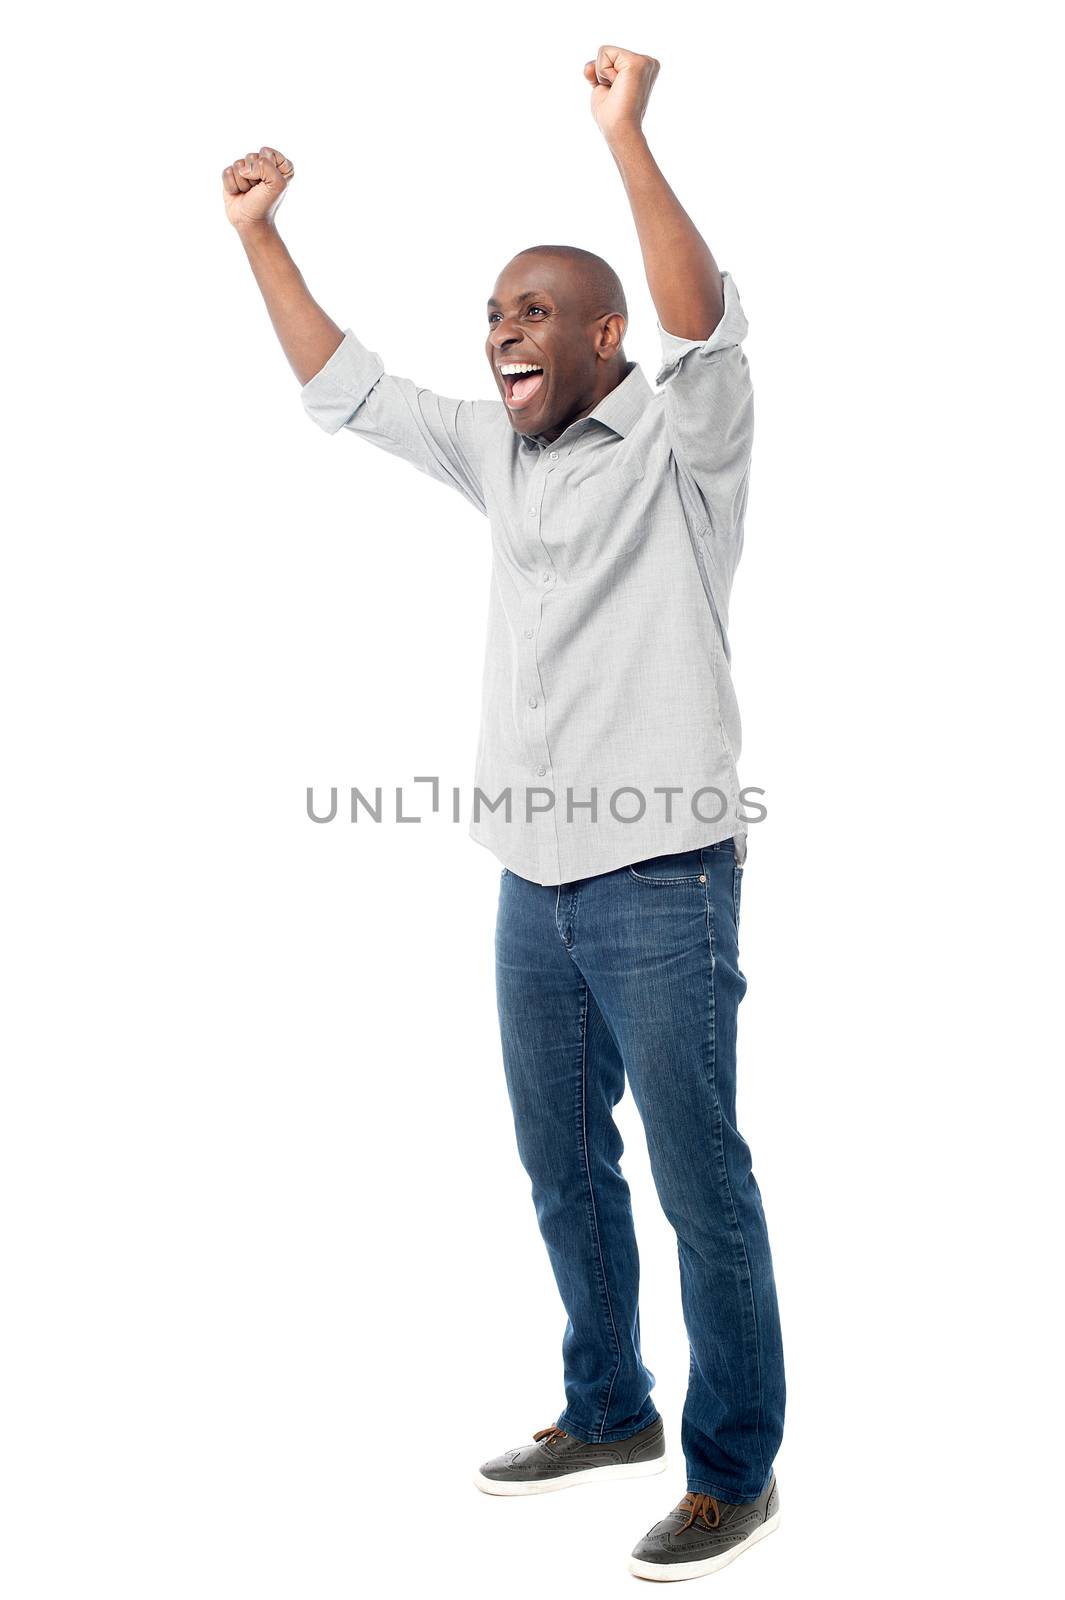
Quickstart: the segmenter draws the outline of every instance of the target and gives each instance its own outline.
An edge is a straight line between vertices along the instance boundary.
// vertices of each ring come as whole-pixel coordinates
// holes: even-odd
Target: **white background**
[[[753,831],[744,893],[740,1111],[770,1223],[789,1377],[779,1533],[715,1580],[738,1595],[933,1593],[952,1578],[980,1596],[1044,1561],[1058,1432],[1055,1056],[1059,718],[1050,650],[1059,628],[1061,289],[1050,9],[1037,6],[473,6],[427,10],[219,4],[197,10],[59,6],[7,39],[5,181],[7,527],[2,581],[5,1074],[2,1128],[5,1595],[22,1597],[335,1597],[457,1582],[474,1597],[633,1593],[627,1552],[685,1489],[678,1431],[687,1364],[674,1239],[657,1206],[631,1098],[618,1108],[644,1263],[643,1334],[672,1458],[665,1476],[512,1502],[477,1494],[472,1470],[560,1412],[562,1312],[516,1153],[498,1043],[491,948],[500,864],[451,822],[314,827],[303,811],[306,785],[472,784],[489,560],[488,527],[455,493],[346,433],[329,439],[308,420],[221,202],[222,166],[268,142],[296,163],[278,223],[316,298],[399,373],[446,394],[496,397],[484,355],[484,302],[503,263],[534,242],[574,242],[607,256],[629,291],[628,353],[653,375],[659,356],[635,232],[580,69],[604,41],[657,55],[662,65],[645,128],[662,169],[743,295],[758,421],[744,552],[730,629],[745,733],[741,781],[766,788],[769,819]]]

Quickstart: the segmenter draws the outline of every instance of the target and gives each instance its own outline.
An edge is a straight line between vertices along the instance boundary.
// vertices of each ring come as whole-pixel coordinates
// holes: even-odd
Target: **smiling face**
[[[600,258],[572,247],[538,247],[515,256],[497,279],[487,306],[488,329],[486,352],[514,431],[556,439],[572,422],[589,413],[631,369],[621,346],[627,318],[624,297],[612,269]]]

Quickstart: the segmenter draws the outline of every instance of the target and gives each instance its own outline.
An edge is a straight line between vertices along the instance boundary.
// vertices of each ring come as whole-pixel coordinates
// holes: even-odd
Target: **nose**
[[[521,340],[521,332],[508,333],[503,322],[494,327],[490,335],[490,342],[495,349],[505,350]]]

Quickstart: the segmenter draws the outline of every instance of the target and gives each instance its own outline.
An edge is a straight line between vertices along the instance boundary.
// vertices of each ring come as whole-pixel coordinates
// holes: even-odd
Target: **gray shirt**
[[[330,435],[345,428],[457,490],[489,521],[493,555],[480,732],[468,831],[509,869],[540,884],[557,885],[658,855],[710,844],[748,831],[736,778],[741,726],[730,670],[727,602],[743,539],[753,428],[752,384],[742,342],[748,326],[732,276],[723,271],[725,315],[709,339],[692,341],[658,328],[663,358],[653,390],[637,362],[588,415],[574,422],[554,441],[515,432],[502,401],[446,398],[393,373],[347,329],[340,346],[300,393],[308,415]]]

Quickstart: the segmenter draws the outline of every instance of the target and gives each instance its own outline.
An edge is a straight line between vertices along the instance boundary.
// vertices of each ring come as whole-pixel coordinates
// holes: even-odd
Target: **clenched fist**
[[[591,98],[592,114],[600,130],[608,140],[640,129],[653,85],[660,69],[660,62],[655,58],[638,54],[613,45],[599,47],[595,60],[586,62],[583,69],[584,78],[594,86]]]
[[[294,165],[276,149],[264,146],[257,152],[251,152],[223,170],[224,201],[228,219],[237,229],[253,224],[271,221],[294,174]]]

